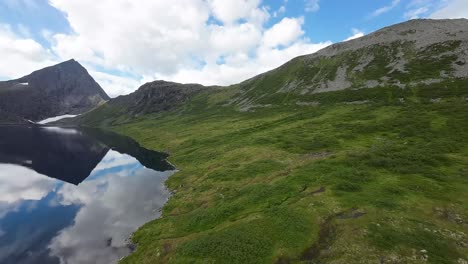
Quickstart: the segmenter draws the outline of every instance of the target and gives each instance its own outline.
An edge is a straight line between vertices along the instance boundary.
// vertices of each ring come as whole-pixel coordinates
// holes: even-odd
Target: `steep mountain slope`
[[[232,86],[204,89],[199,85],[185,85],[160,82],[145,85],[132,95],[119,97],[92,114],[74,122],[86,123],[88,118],[95,125],[104,119],[108,125],[119,116],[121,121],[143,114],[154,113],[174,109],[203,90],[205,98],[200,100],[202,107],[209,107],[215,104],[235,108],[239,111],[253,111],[260,108],[269,108],[281,105],[313,105],[321,98],[320,93],[349,89],[353,90],[367,88],[384,88],[392,90],[410,89],[429,86],[445,87],[447,83],[468,78],[468,20],[464,19],[455,20],[413,20],[400,24],[385,28],[361,38],[333,45],[313,54],[296,58],[276,69]],[[171,96],[165,94],[175,87],[182,89],[175,89],[175,93],[184,93],[183,99],[173,103]],[[358,101],[360,97],[349,99]]]
[[[441,83],[445,80],[468,77],[468,20],[463,19],[455,20],[414,20],[382,29],[364,37],[330,46],[314,54],[299,57],[272,71],[253,78],[238,85],[239,93],[232,102],[245,108],[282,101],[287,97],[291,100],[305,99],[315,93],[348,89],[354,89],[392,86],[402,88],[408,88],[424,84]]]
[[[67,114],[80,114],[90,110],[110,99],[104,91],[80,64],[74,60],[70,60],[65,62],[33,72],[31,74],[15,80],[0,82],[0,113],[6,113],[1,115],[0,120],[6,119],[4,116],[8,115],[27,120],[38,121],[49,117]]]
[[[157,85],[153,93],[119,99],[128,103],[116,105],[113,100],[74,121],[85,125],[105,126],[134,138],[144,147],[171,153],[170,160],[180,171],[169,178],[166,185],[175,193],[163,209],[163,217],[142,227],[132,238],[138,245],[136,252],[122,262],[131,263],[468,263],[468,114],[468,79],[466,74],[467,34],[467,20],[416,20],[386,28],[363,38],[332,46],[315,54],[299,57],[274,70],[233,86],[200,89],[172,107],[147,107],[146,102],[166,102]]]
[[[139,116],[167,111],[176,109],[200,93],[213,91],[217,88],[211,87],[207,87],[197,84],[181,84],[163,81],[155,81],[143,85],[138,90],[131,94],[124,96],[119,96],[93,111],[92,114],[85,115],[72,119],[65,120],[60,123],[65,124],[73,124],[75,123],[100,125],[101,120],[106,124],[127,122]]]

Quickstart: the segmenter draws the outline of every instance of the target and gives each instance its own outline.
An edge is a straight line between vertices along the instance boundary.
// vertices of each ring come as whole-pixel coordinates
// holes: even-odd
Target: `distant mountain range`
[[[84,113],[104,103],[110,99],[109,97],[96,81],[91,77],[85,68],[73,59],[68,61],[36,71],[28,75],[18,79],[0,82],[0,123],[22,123],[30,121],[36,122],[48,118],[68,114],[76,115]]]
[[[332,91],[387,87],[399,89],[436,85],[445,87],[448,82],[468,79],[468,19],[440,20],[418,19],[387,27],[358,39],[335,44],[315,53],[295,58],[278,68],[229,87],[206,87],[196,84],[182,84],[160,81],[145,84],[132,94],[113,99],[88,114],[75,119],[70,122],[92,125],[106,125],[127,122],[140,115],[170,111],[184,111],[184,105],[197,104],[201,107],[232,107],[241,112],[283,105],[300,106],[313,105],[318,94]],[[203,94],[198,100],[191,100],[202,92]],[[357,99],[347,98],[352,101]]]
[[[206,102],[208,107],[214,101],[220,105],[234,107],[239,111],[253,111],[257,108],[263,108],[286,103],[294,105],[309,105],[315,103],[310,101],[314,95],[325,92],[349,89],[388,87],[408,88],[420,85],[444,84],[447,80],[468,79],[468,19],[436,20],[421,19],[406,22],[385,28],[358,39],[335,44],[316,53],[295,58],[278,68],[240,83],[226,87],[207,87],[197,84],[180,84],[171,82],[157,81],[145,84],[134,93],[109,100],[108,96],[79,63],[73,60],[40,70],[19,79],[0,83],[0,122],[15,123],[27,120],[37,121],[54,116],[69,114],[80,114],[95,109],[90,114],[74,119],[73,123],[102,124],[121,123],[142,115],[163,112],[176,109],[181,111],[183,105],[202,92],[217,99]]]

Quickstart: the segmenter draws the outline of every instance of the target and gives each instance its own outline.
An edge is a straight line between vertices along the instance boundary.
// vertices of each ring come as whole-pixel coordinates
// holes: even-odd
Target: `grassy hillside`
[[[431,86],[411,89],[383,88],[338,91],[315,95],[314,105],[302,106],[293,104],[240,113],[233,108],[212,106],[207,108],[207,101],[215,102],[226,95],[222,91],[211,95],[201,94],[187,106],[183,115],[177,112],[142,117],[133,123],[114,127],[116,131],[129,135],[148,148],[171,152],[170,160],[181,170],[166,182],[175,193],[164,208],[163,217],[142,227],[133,237],[139,249],[123,263],[346,263],[458,263],[468,259],[468,114],[468,82],[460,80]]]
[[[358,39],[335,44],[313,54],[298,57],[271,71],[229,87],[207,87],[191,84],[181,84],[159,81],[148,83],[130,95],[116,98],[90,115],[81,116],[77,122],[88,125],[114,125],[132,121],[137,117],[176,109],[183,115],[186,102],[192,100],[193,96],[202,91],[213,95],[210,100],[200,104],[209,106],[232,107],[241,112],[292,104],[307,105],[314,104],[317,94],[342,90],[354,90],[366,88],[384,88],[412,90],[419,87],[436,84],[443,88],[445,83],[455,80],[468,79],[468,19],[456,19],[454,20],[413,20],[385,28]],[[341,96],[350,96],[349,92]],[[359,94],[353,96],[359,99]]]
[[[274,70],[230,87],[199,88],[196,92],[177,96],[176,107],[159,111],[151,102],[168,103],[166,95],[185,91],[180,84],[174,90],[161,88],[158,82],[149,84],[129,97],[112,101],[73,121],[90,126],[104,126],[134,138],[147,148],[169,152],[171,162],[180,170],[166,182],[174,194],[163,210],[163,217],[143,226],[132,238],[139,245],[135,253],[125,259],[122,263],[468,263],[468,80],[468,43],[467,20],[425,21],[412,21],[378,31],[363,38],[332,46],[315,54],[297,58]]]

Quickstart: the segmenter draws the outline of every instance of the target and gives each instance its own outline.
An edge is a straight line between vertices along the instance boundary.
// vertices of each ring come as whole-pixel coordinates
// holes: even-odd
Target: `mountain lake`
[[[165,188],[164,181],[176,171],[166,160],[167,154],[144,149],[131,139],[111,132],[96,129],[32,126],[0,126],[0,263],[65,263],[69,264],[88,263],[115,263],[132,252],[135,248],[130,241],[131,234],[144,224],[160,216],[162,207],[170,196],[170,192]]]

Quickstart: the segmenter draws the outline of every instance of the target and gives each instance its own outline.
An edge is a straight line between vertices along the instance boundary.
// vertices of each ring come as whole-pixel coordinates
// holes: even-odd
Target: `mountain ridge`
[[[197,84],[181,84],[170,82],[158,81],[144,85],[130,95],[122,96],[110,101],[102,109],[97,109],[96,116],[101,116],[105,119],[106,114],[102,110],[107,106],[107,113],[113,112],[113,118],[131,113],[131,115],[121,121],[145,114],[157,113],[177,109],[204,90],[206,96],[221,105],[235,108],[239,111],[254,111],[259,108],[263,108],[285,103],[298,104],[314,104],[313,98],[317,93],[354,89],[385,87],[407,88],[423,85],[441,84],[452,79],[464,79],[468,77],[468,19],[443,20],[419,19],[405,22],[384,28],[357,39],[334,44],[312,54],[297,57],[277,68],[230,86],[215,86],[207,87]],[[166,102],[163,95],[170,90],[169,86],[185,95],[181,101],[169,96]],[[150,89],[157,92],[158,88],[164,89],[163,93],[154,93],[159,100],[151,101]],[[159,104],[165,107],[135,107],[136,104],[148,105]],[[86,123],[87,115],[75,120],[79,123]],[[108,110],[114,105],[119,105],[120,111]],[[189,89],[184,92],[184,87],[199,87],[194,90]],[[120,104],[124,100],[127,104]],[[167,108],[168,103],[173,105]],[[125,109],[132,105],[131,109]]]
[[[86,112],[110,99],[110,98],[94,79],[92,78],[83,66],[73,59],[67,61],[35,71],[30,74],[17,79],[0,82],[0,108],[2,111],[26,120],[39,121],[50,117],[68,114],[80,114]]]

